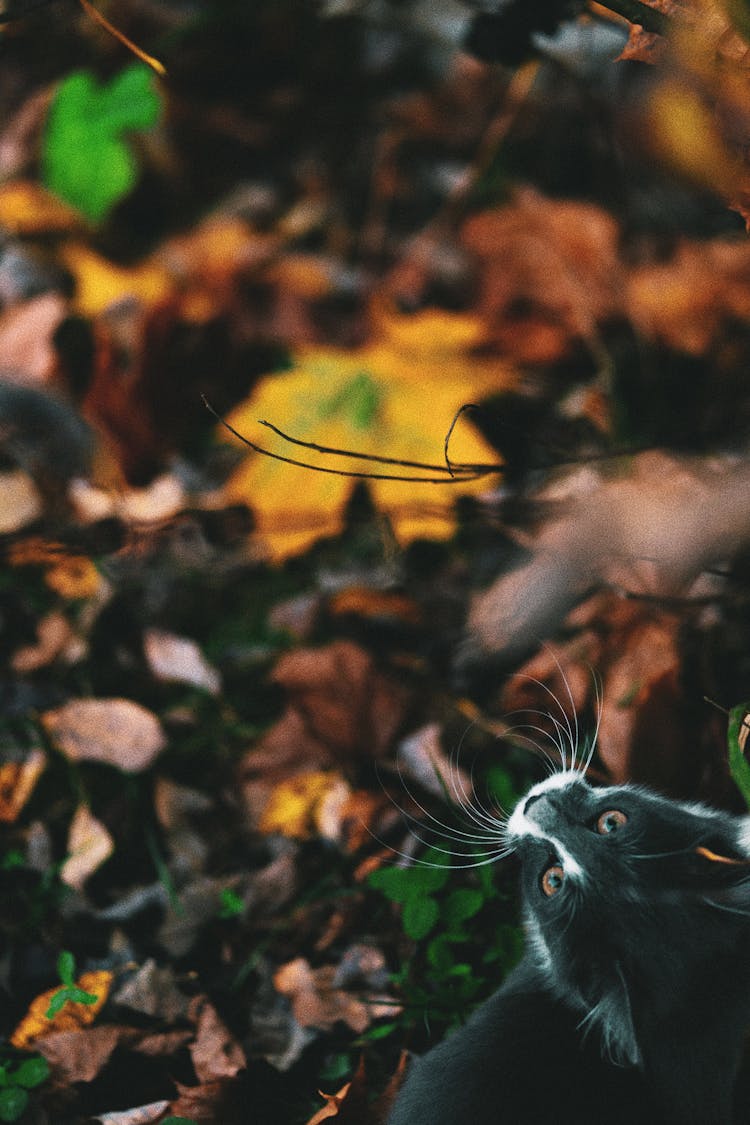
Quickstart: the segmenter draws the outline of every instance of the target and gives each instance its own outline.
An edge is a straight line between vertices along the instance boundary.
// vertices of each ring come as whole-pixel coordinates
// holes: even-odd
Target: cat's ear
[[[642,1061],[641,1052],[637,1041],[629,995],[623,972],[617,962],[614,976],[608,981],[598,1001],[579,1024],[585,1031],[600,1035],[603,1054],[616,1064],[623,1066],[639,1066]]]

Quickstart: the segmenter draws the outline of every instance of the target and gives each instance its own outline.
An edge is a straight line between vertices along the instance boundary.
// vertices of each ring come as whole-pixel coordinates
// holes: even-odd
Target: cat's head
[[[507,822],[508,841],[521,861],[523,905],[530,951],[553,990],[579,1008],[583,1023],[601,1036],[603,1047],[616,1061],[632,1064],[640,1062],[639,1022],[691,1003],[691,988],[701,987],[722,960],[737,956],[738,934],[750,935],[750,828],[748,821],[704,806],[673,801],[631,784],[594,789],[576,770],[565,770],[534,786],[517,806]]]

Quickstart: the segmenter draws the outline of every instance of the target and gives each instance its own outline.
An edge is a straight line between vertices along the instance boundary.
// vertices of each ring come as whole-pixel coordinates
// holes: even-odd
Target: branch
[[[640,0],[598,0],[600,6],[622,16],[631,23],[639,25],[645,31],[662,35],[666,35],[674,25],[673,19],[668,15],[644,3]]]

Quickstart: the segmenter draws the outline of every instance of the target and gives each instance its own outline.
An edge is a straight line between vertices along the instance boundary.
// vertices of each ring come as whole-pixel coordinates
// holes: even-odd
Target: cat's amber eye
[[[615,833],[627,823],[628,818],[621,810],[607,810],[598,817],[596,824],[596,829],[599,834],[604,835]]]
[[[561,889],[565,878],[565,874],[563,868],[559,865],[553,865],[546,869],[542,877],[541,882],[542,890],[547,897],[552,897]]]

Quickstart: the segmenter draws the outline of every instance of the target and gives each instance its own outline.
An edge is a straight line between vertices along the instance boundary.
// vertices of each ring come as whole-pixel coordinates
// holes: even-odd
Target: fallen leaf
[[[19,530],[37,520],[42,515],[42,504],[40,495],[30,476],[22,469],[0,472],[0,534],[9,534]]]
[[[319,1094],[326,1100],[326,1104],[308,1121],[306,1125],[319,1125],[324,1121],[336,1118],[337,1125],[378,1125],[383,1120],[375,1107],[370,1104],[366,1082],[365,1061],[361,1060],[351,1081],[347,1083],[334,1095]]]
[[[285,688],[288,698],[287,711],[244,756],[239,767],[244,804],[251,822],[258,824],[276,786],[299,774],[326,771],[352,758],[380,757],[388,750],[404,716],[408,700],[406,691],[393,680],[375,669],[373,660],[363,649],[349,641],[338,641],[322,648],[297,650],[280,657],[271,677]]]
[[[274,975],[274,985],[278,992],[290,999],[294,1016],[300,1026],[329,1030],[340,1020],[352,1029],[360,1035],[374,1019],[393,1014],[394,1008],[390,1000],[367,1002],[362,1001],[335,985],[338,970],[333,966],[322,966],[314,970],[305,958],[299,957],[281,966]]]
[[[19,674],[26,674],[47,666],[60,656],[64,655],[74,638],[73,631],[66,617],[61,612],[52,612],[40,618],[36,625],[37,637],[36,643],[19,648],[12,654],[11,663],[13,670]]]
[[[478,257],[481,266],[478,308],[484,322],[486,337],[504,352],[522,363],[549,363],[564,357],[578,341],[595,342],[599,324],[619,311],[622,303],[623,268],[618,255],[619,228],[614,218],[593,204],[547,198],[531,188],[521,188],[508,205],[471,216],[462,229],[462,243]]]
[[[268,834],[276,833],[304,839],[313,835],[316,829],[321,805],[329,796],[332,787],[343,785],[347,796],[350,790],[342,777],[330,771],[308,771],[280,781],[272,791],[259,825],[259,831]]]
[[[191,1003],[189,1016],[196,1022],[196,1036],[189,1049],[196,1075],[201,1083],[234,1076],[246,1067],[247,1063],[244,1053],[219,1016],[215,1009],[205,997],[196,997]]]
[[[56,1081],[66,1084],[77,1082],[90,1082],[102,1071],[116,1048],[130,1043],[142,1034],[135,1028],[107,1024],[100,1027],[54,1031],[34,1041],[34,1049],[44,1056],[52,1069]]]
[[[60,880],[67,885],[78,890],[82,889],[86,881],[114,852],[114,841],[102,823],[93,816],[88,805],[82,803],[77,808],[69,829],[67,847],[68,857],[64,862],[60,871]]]
[[[53,342],[54,335],[68,312],[68,301],[57,292],[47,292],[5,309],[0,315],[0,353],[3,357],[3,371],[12,372],[13,381],[30,384],[49,383],[56,369],[57,357]]]
[[[186,1016],[189,1002],[188,998],[178,987],[173,969],[169,965],[159,966],[153,958],[148,958],[130,978],[126,980],[113,996],[114,1003],[145,1015],[158,1018],[167,1023],[172,1023]]]
[[[103,1125],[149,1125],[153,1122],[164,1120],[163,1114],[169,1109],[169,1101],[158,1101],[125,1110],[101,1114],[93,1119]]]
[[[170,1103],[169,1110],[171,1114],[188,1118],[202,1125],[215,1125],[219,1122],[225,1122],[230,1125],[229,1113],[231,1113],[231,1125],[237,1125],[239,1119],[237,1115],[238,1109],[232,1096],[232,1080],[222,1079],[193,1086],[187,1086],[175,1081],[179,1097]]]
[[[159,681],[184,683],[202,689],[213,695],[218,695],[221,690],[221,678],[219,673],[206,659],[198,645],[194,640],[151,627],[144,632],[144,649],[147,662],[152,673]]]
[[[46,767],[46,755],[39,749],[32,749],[21,762],[6,762],[0,765],[0,823],[14,823],[29,799],[39,777]]]
[[[45,571],[45,581],[48,586],[66,600],[75,600],[93,597],[101,590],[102,579],[95,565],[90,559],[80,556],[70,556],[57,562]]]
[[[96,761],[117,767],[127,773],[138,773],[148,768],[166,745],[166,739],[157,718],[148,710],[134,701],[118,698],[72,700],[59,708],[45,712],[41,717],[45,730],[66,757],[73,761]]]
[[[347,351],[321,347],[299,349],[292,370],[265,378],[245,405],[233,412],[228,421],[242,434],[284,456],[300,458],[322,466],[432,477],[437,473],[359,462],[349,457],[327,457],[283,443],[258,426],[257,419],[267,419],[293,437],[333,447],[432,463],[442,463],[444,439],[459,406],[507,387],[514,377],[505,363],[474,357],[469,348],[481,341],[481,322],[458,314],[426,312],[409,317],[381,311],[375,341],[368,346]],[[251,502],[260,534],[278,558],[300,550],[322,535],[340,530],[344,503],[351,490],[352,480],[280,463],[258,454],[250,454],[229,483],[228,495]],[[436,486],[403,481],[372,480],[371,485],[380,509],[387,514],[402,542],[418,537],[445,538],[453,529],[453,504],[457,492],[478,492],[487,482],[447,484],[436,493]],[[459,427],[450,446],[454,462],[496,462],[494,451],[467,425]]]
[[[79,242],[68,242],[61,250],[61,261],[76,280],[75,303],[77,310],[84,316],[96,316],[128,297],[138,299],[147,304],[155,304],[171,291],[171,281],[165,269],[156,262],[148,260],[141,264],[130,268],[120,267],[99,255],[86,244]]]
[[[0,225],[11,232],[22,235],[57,234],[69,234],[82,228],[81,217],[76,211],[35,182],[26,180],[15,180],[0,185]]]
[[[75,983],[78,988],[97,996],[96,1003],[67,1002],[51,1020],[46,1017],[51,1000],[60,991],[60,986],[49,989],[33,1000],[26,1015],[17,1026],[11,1037],[11,1042],[18,1050],[24,1050],[46,1037],[56,1032],[80,1030],[93,1022],[106,1001],[111,987],[113,976],[110,972],[100,970],[82,973]]]

